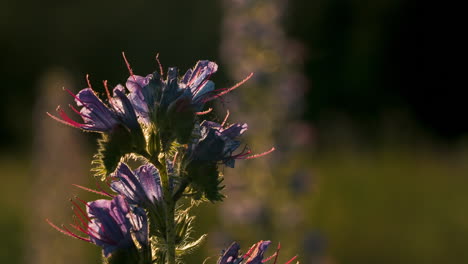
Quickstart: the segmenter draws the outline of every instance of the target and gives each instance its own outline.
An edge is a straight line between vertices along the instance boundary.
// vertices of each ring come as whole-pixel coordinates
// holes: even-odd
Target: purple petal
[[[217,264],[233,264],[235,260],[239,259],[238,258],[238,253],[240,249],[240,245],[238,243],[234,242],[233,242],[228,249],[226,249],[224,253],[218,261]]]
[[[113,108],[118,115],[122,121],[128,128],[133,129],[139,129],[140,127],[139,123],[138,123],[136,114],[132,104],[128,98],[125,94],[125,88],[119,84],[114,88],[113,93],[113,97],[110,102]]]
[[[132,241],[130,231],[132,227],[130,222],[126,216],[130,213],[130,209],[123,196],[117,196],[110,200],[96,200],[87,204],[87,208],[88,216],[92,219],[88,227],[88,232],[90,235],[90,240],[97,245],[103,247],[104,253],[107,256],[118,248],[126,248],[132,245]]]
[[[118,123],[115,115],[96,95],[91,88],[87,88],[80,91],[76,96],[75,102],[78,106],[82,107],[80,111],[82,117],[86,125],[88,125],[85,129],[95,131],[107,132],[113,129]]]
[[[126,83],[126,86],[130,93],[128,97],[133,106],[138,118],[141,122],[146,124],[150,122],[149,117],[149,111],[148,104],[145,100],[143,92],[145,87],[149,84],[153,75],[151,74],[144,77],[136,75],[129,77]]]
[[[215,122],[211,121],[206,121],[206,120],[201,123],[201,126],[204,126],[209,128],[213,128],[218,130],[223,129],[221,125]]]
[[[192,73],[187,83],[191,90],[193,95],[197,94],[197,91],[201,88],[198,86],[208,78],[214,73],[217,71],[218,67],[219,66],[215,63],[210,61],[204,60],[200,61],[198,61],[194,68],[193,67]]]
[[[186,85],[190,79],[192,75],[193,72],[192,69],[189,69],[184,75],[181,80],[181,83]]]
[[[132,93],[138,92],[141,91],[142,88],[149,84],[150,81],[152,76],[151,74],[150,74],[145,77],[136,75],[131,76],[127,79],[126,86],[128,90]]]
[[[144,209],[137,207],[136,207],[133,214],[129,214],[130,221],[132,224],[134,233],[139,243],[143,245],[148,245],[148,222],[146,213]]]
[[[248,129],[248,125],[245,123],[241,124],[239,123],[235,123],[230,126],[222,131],[222,135],[230,138],[233,139],[242,135]]]
[[[147,165],[140,166],[135,172],[139,179],[139,181],[146,195],[150,202],[154,203],[156,201],[160,201],[162,198],[162,192],[158,170],[151,164],[145,164]]]
[[[147,202],[154,203],[162,199],[162,191],[160,183],[159,174],[156,168],[152,164],[148,164],[141,166],[133,172],[130,169],[125,163],[120,163],[115,172],[110,176],[120,179],[111,183],[111,188],[118,193],[126,197],[130,203],[142,206]]]
[[[136,204],[142,204],[145,199],[144,190],[141,185],[138,179],[130,169],[125,163],[120,163],[115,172],[110,175],[113,179],[114,177],[120,179],[111,183],[111,188],[118,193],[126,197],[131,203]]]

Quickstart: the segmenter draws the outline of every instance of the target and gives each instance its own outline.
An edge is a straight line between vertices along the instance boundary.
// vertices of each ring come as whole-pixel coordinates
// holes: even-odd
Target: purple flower
[[[120,163],[114,173],[109,176],[117,180],[111,183],[111,188],[116,192],[126,197],[130,203],[142,206],[146,204],[154,204],[162,200],[162,192],[158,170],[150,163],[143,165],[133,171],[124,163]]]
[[[91,221],[88,227],[91,242],[103,248],[105,256],[109,256],[114,250],[121,248],[128,248],[134,245],[130,232],[134,232],[139,243],[145,245],[148,243],[148,231],[146,215],[143,210],[139,208],[135,208],[134,212],[132,213],[128,204],[125,200],[123,196],[116,196],[114,199],[110,200],[103,199],[88,203],[87,209],[88,215],[91,219]]]
[[[194,68],[187,71],[182,78],[180,82],[180,87],[190,92],[192,103],[197,111],[201,111],[201,109],[208,98],[210,98],[215,90],[215,86],[212,81],[208,80],[210,76],[216,72],[218,68],[217,64],[213,62],[205,60],[201,60],[203,61],[198,61]]]
[[[123,196],[119,195],[110,200],[102,199],[86,203],[86,214],[76,202],[72,202],[76,216],[75,223],[69,226],[77,231],[72,231],[64,225],[60,228],[48,221],[50,225],[59,231],[65,234],[97,245],[103,248],[104,256],[109,257],[115,251],[119,249],[134,249],[135,247],[132,237],[132,232],[140,245],[148,246],[148,223],[146,215],[143,209],[130,207]],[[74,232],[80,232],[88,236],[86,237],[77,234]]]
[[[248,129],[248,125],[245,123],[241,124],[239,123],[235,123],[225,128],[224,127],[224,122],[220,124],[210,121],[203,121],[201,125],[200,134],[200,138],[192,143],[189,147],[189,157],[192,161],[199,162],[219,162],[219,161],[232,168],[234,167],[236,159],[250,159],[260,157],[268,154],[274,151],[275,147],[269,150],[260,154],[250,155],[251,151],[245,148],[239,154],[232,154],[240,146],[240,142],[236,139],[243,134]]]
[[[218,260],[217,264],[236,264],[243,260],[242,258],[238,258],[239,250],[240,250],[240,246],[237,242],[233,242],[228,248],[229,249],[224,250],[223,254],[222,255]]]
[[[269,241],[259,241],[250,248],[244,255],[240,256],[239,255],[240,246],[237,242],[233,242],[228,249],[224,250],[222,256],[218,260],[217,264],[260,264],[268,262],[274,258],[274,264],[275,264],[280,250],[280,245],[278,245],[278,248],[275,254],[265,259],[264,258],[264,254],[268,247],[272,243]],[[295,256],[284,264],[290,264],[298,256]]]
[[[246,156],[243,154],[233,155],[233,153],[240,145],[240,141],[235,140],[246,131],[248,127],[245,123],[243,124],[235,123],[224,129],[221,124],[209,121],[204,121],[201,125],[201,137],[197,144],[193,148],[192,156],[194,160],[203,161],[221,161],[229,167],[234,167],[235,158]]]
[[[50,116],[54,119],[62,123],[88,131],[99,132],[111,132],[117,125],[122,125],[131,130],[137,130],[141,129],[137,121],[136,114],[130,101],[124,93],[124,87],[120,85],[116,86],[113,91],[113,97],[111,97],[107,87],[107,82],[104,83],[107,91],[110,107],[107,106],[95,93],[88,81],[88,88],[83,89],[79,93],[75,95],[71,92],[67,90],[75,99],[76,105],[81,108],[79,111],[70,105],[70,108],[82,118],[84,123],[80,123],[70,118],[60,106],[57,108],[60,118],[47,113]]]
[[[260,241],[252,246],[248,252],[241,256],[237,256],[239,255],[240,245],[234,241],[231,245],[227,250],[225,250],[223,254],[216,264],[261,264],[263,259],[263,255],[271,242],[269,241]]]

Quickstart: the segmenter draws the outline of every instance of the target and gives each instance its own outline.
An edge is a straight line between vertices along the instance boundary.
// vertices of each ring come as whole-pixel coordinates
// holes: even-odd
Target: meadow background
[[[112,85],[125,82],[128,73],[120,54],[124,50],[136,74],[144,75],[158,69],[154,57],[158,52],[163,66],[178,66],[182,73],[200,59],[215,60],[220,66],[218,73],[212,78],[219,87],[231,86],[252,71],[256,74],[247,84],[228,95],[211,117],[222,120],[228,108],[231,112],[231,122],[249,122],[250,128],[245,141],[254,151],[261,152],[273,146],[278,149],[273,155],[261,159],[239,162],[235,170],[226,169],[226,199],[224,203],[203,205],[195,209],[197,234],[209,233],[208,242],[186,261],[200,264],[207,256],[212,264],[221,250],[233,240],[239,241],[245,249],[260,239],[282,242],[281,264],[297,253],[302,263],[468,263],[468,129],[466,100],[446,58],[458,56],[448,29],[450,22],[442,18],[450,13],[448,4],[435,6],[408,0],[382,0],[378,1],[300,0],[110,1],[0,0],[0,71],[3,77],[0,110],[0,229],[0,263],[99,263],[99,250],[96,246],[65,237],[46,224],[46,217],[59,224],[72,222],[69,199],[77,195],[84,199],[97,198],[73,187],[72,183],[94,187],[89,171],[96,136],[71,129],[51,120],[44,112],[53,112],[58,104],[65,106],[73,101],[61,88],[77,91],[86,85],[84,77],[88,72],[96,90],[103,92],[101,81],[107,79]]]

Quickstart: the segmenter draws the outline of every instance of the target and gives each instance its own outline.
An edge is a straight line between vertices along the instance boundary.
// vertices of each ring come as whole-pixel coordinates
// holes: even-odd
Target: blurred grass
[[[312,192],[302,194],[294,200],[302,211],[305,224],[280,231],[281,227],[272,229],[271,237],[258,237],[253,227],[238,228],[223,224],[216,205],[207,204],[196,209],[198,234],[208,232],[210,238],[204,247],[186,259],[188,263],[201,263],[208,256],[216,257],[220,252],[222,245],[217,244],[216,239],[221,234],[226,234],[242,243],[244,249],[260,239],[274,239],[274,244],[280,240],[285,250],[280,261],[284,262],[291,252],[299,254],[305,264],[309,258],[304,245],[305,235],[312,230],[318,230],[326,240],[325,258],[332,263],[468,263],[468,191],[468,147],[441,147],[429,146],[413,147],[401,145],[390,146],[386,145],[371,151],[359,151],[343,148],[322,151],[311,156],[303,155],[296,160],[297,164],[306,164],[314,170],[314,187]],[[42,190],[31,190],[28,185],[30,169],[27,161],[6,156],[0,158],[3,180],[0,202],[2,237],[0,244],[0,263],[23,263],[25,227],[28,206],[34,206],[34,201],[25,201],[31,191],[37,192],[37,200]],[[206,263],[216,263],[214,257]],[[276,190],[271,190],[272,195],[277,195]]]
[[[379,150],[373,153],[361,153],[342,151],[329,153],[313,158],[313,163],[319,175],[319,191],[312,203],[305,203],[304,207],[310,212],[313,226],[322,230],[330,243],[329,252],[340,263],[448,263],[452,262],[465,263],[468,259],[466,247],[468,243],[468,193],[465,188],[468,184],[468,156],[466,151],[438,151],[434,149],[413,148],[409,148]]]
[[[0,213],[1,211],[0,223],[2,238],[0,244],[0,263],[22,263],[22,251],[25,234],[26,215],[25,200],[29,195],[30,190],[27,181],[30,169],[29,163],[11,156],[0,156],[0,165],[2,177],[2,185],[0,193]]]

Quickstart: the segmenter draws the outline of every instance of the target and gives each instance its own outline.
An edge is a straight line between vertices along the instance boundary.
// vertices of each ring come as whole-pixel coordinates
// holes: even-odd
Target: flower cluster
[[[194,241],[191,236],[193,216],[189,216],[189,207],[184,210],[178,201],[183,198],[198,202],[205,201],[222,201],[222,175],[219,171],[220,166],[234,167],[235,160],[256,158],[271,153],[274,149],[253,156],[246,147],[238,151],[241,144],[239,138],[247,129],[247,124],[241,123],[226,124],[228,115],[221,124],[200,118],[212,110],[204,110],[205,103],[220,97],[238,87],[249,79],[252,74],[231,88],[217,89],[209,77],[217,71],[217,64],[210,61],[200,61],[180,77],[176,67],[169,68],[165,77],[159,60],[159,71],[145,76],[135,75],[124,55],[130,75],[125,86],[118,84],[110,91],[107,81],[103,81],[107,98],[103,101],[92,87],[87,75],[87,87],[75,94],[67,90],[74,98],[78,109],[70,105],[70,109],[81,117],[82,122],[76,121],[59,106],[57,110],[58,116],[47,113],[54,119],[69,126],[101,134],[98,152],[95,156],[93,171],[105,182],[107,187],[94,190],[81,186],[77,187],[108,197],[90,202],[80,200],[72,201],[76,218],[72,225],[59,227],[49,221],[54,228],[65,234],[101,246],[105,263],[162,263],[175,264],[182,255],[189,252],[203,241],[205,235]],[[218,263],[261,263],[269,241],[258,243],[255,250],[242,258],[238,257],[239,245],[233,244],[220,259]]]

